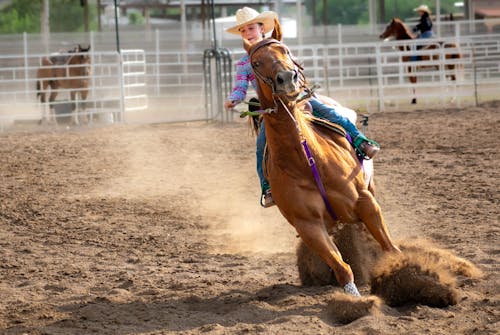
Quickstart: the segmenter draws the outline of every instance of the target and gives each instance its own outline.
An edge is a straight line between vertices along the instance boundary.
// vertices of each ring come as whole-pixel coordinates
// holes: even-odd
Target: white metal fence
[[[311,38],[304,37],[309,43],[305,44],[295,40],[284,41],[304,65],[309,82],[321,84],[321,92],[352,108],[370,112],[394,109],[411,108],[410,102],[415,94],[418,99],[418,106],[451,104],[458,105],[473,104],[477,101],[499,98],[500,62],[500,34],[485,33],[481,28],[484,22],[455,22],[441,29],[442,37],[438,39],[401,42],[380,42],[374,32],[337,26],[311,29]],[[53,34],[50,43],[51,51],[85,42],[91,45],[92,65],[92,81],[89,99],[89,113],[113,115],[115,120],[120,120],[123,115],[126,121],[153,122],[202,120],[207,118],[204,99],[203,51],[211,45],[205,40],[179,40],[175,31],[157,31],[151,32],[122,32],[120,39],[123,47],[122,58],[114,51],[114,33],[68,34]],[[4,52],[0,58],[0,125],[4,126],[18,120],[39,118],[41,114],[35,91],[36,73],[41,57],[47,55],[38,35],[8,36],[0,36],[0,46]],[[437,59],[419,63],[417,74],[417,85],[409,82],[408,62],[403,62],[403,56],[428,53],[424,51],[399,51],[398,46],[402,43],[411,47],[416,44],[432,43],[437,44],[442,41],[458,43],[458,49],[437,48]],[[226,40],[223,46],[233,51],[233,60],[237,60],[244,53],[238,40]],[[447,79],[446,74],[452,74],[444,66],[453,63],[461,68],[455,73],[459,79],[453,82]],[[446,60],[446,54],[460,52],[461,59]],[[384,27],[377,27],[376,31],[381,32]]]
[[[127,118],[136,119],[138,113],[147,109],[146,74],[145,54],[143,50],[122,50],[121,54],[114,52],[97,52],[91,49],[90,53],[91,59],[89,94],[85,102],[86,109],[84,113],[89,118],[109,122],[126,120]],[[41,121],[48,112],[48,107],[41,104],[37,95],[39,91],[37,87],[37,71],[40,67],[40,61],[47,54],[30,54],[26,53],[19,55],[3,55],[0,59],[2,66],[0,66],[0,130],[17,123],[28,123]],[[59,118],[66,118],[71,116],[71,107],[68,88],[58,88],[56,101],[50,104]],[[71,55],[63,52],[61,56]],[[57,66],[67,68],[66,64]],[[46,93],[50,94],[50,88]]]

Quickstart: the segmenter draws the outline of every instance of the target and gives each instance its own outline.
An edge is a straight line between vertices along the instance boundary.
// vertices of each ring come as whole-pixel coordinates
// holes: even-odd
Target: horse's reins
[[[312,155],[306,139],[301,130],[299,126],[297,121],[286,105],[282,100],[280,96],[278,99],[293,121],[301,139],[301,143],[305,155],[312,172],[321,196],[323,200],[328,212],[335,222],[338,218],[333,209],[326,195],[326,191],[324,185],[322,181],[313,156]]]
[[[272,88],[273,98],[277,108],[276,97],[293,121],[299,135],[304,154],[312,171],[313,175],[321,196],[324,202],[328,212],[335,222],[338,218],[330,204],[330,203],[326,195],[326,192],[314,159],[312,155],[306,139],[302,132],[296,119],[283,101],[281,97],[275,95],[275,88],[274,83],[271,78],[264,77],[251,62],[252,67],[255,76]],[[258,43],[250,52],[250,61],[255,51],[264,46],[275,43],[278,44],[283,45],[280,41],[273,39],[267,39]],[[291,56],[290,58],[299,70],[299,74],[305,79],[303,72],[302,73],[303,68]],[[307,98],[313,93],[309,90],[300,100]],[[262,111],[270,112],[268,108]],[[288,48],[286,48],[289,55],[290,55]]]

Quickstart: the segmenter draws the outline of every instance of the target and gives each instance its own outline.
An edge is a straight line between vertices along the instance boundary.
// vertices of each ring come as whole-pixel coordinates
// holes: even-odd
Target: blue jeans
[[[418,38],[431,38],[433,37],[432,30],[430,30],[425,32],[424,32],[419,35]],[[411,61],[417,61],[419,60],[419,56],[415,55],[412,55],[411,57]],[[417,45],[417,50],[422,48],[424,46],[420,45]]]
[[[333,107],[324,104],[315,98],[311,98],[309,101],[312,107],[313,111],[313,115],[320,118],[325,119],[331,122],[339,125],[343,127],[349,134],[353,140],[361,134],[359,130],[356,127],[350,120],[343,116],[337,113]]]
[[[256,161],[257,173],[259,177],[261,186],[262,193],[263,193],[270,188],[267,180],[265,179],[263,171],[263,160],[264,152],[266,144],[266,139],[264,125],[264,120],[262,120],[260,125],[259,134],[257,135],[256,146]]]
[[[431,38],[432,36],[432,30],[430,30],[425,32],[424,32],[420,34],[419,38]]]
[[[310,98],[309,101],[312,107],[314,116],[321,118],[340,125],[349,133],[353,141],[359,136],[365,138],[364,136],[349,119],[337,113],[333,107],[325,105],[316,98]],[[268,182],[264,176],[262,162],[263,164],[263,158],[266,141],[264,126],[264,121],[262,120],[260,129],[256,143],[256,157],[257,171],[260,181],[262,192],[263,193],[270,187]]]

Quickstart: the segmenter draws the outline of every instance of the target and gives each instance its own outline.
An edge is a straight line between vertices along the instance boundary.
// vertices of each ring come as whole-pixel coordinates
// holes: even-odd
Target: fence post
[[[125,120],[124,116],[125,106],[124,80],[123,57],[123,56],[121,52],[117,52],[118,62],[118,71],[120,90],[120,109],[118,113],[115,117],[114,119],[118,121],[119,122],[124,122]]]
[[[343,66],[342,47],[342,25],[340,24],[338,24],[338,31],[339,59],[339,77],[340,87],[343,87]]]
[[[448,91],[448,83],[446,79],[447,78],[446,53],[445,43],[443,43],[443,44],[439,46],[440,53],[439,54],[439,68],[441,88],[445,87],[445,93],[449,92]],[[441,103],[443,103],[445,99],[445,94],[440,94],[440,99]]]
[[[328,46],[325,45],[322,50],[323,50],[323,58],[324,80],[326,88],[326,94],[327,96],[331,96],[329,78],[329,63],[328,50]]]
[[[24,61],[24,68],[25,88],[25,92],[26,100],[30,99],[29,98],[29,72],[28,51],[27,33],[23,31],[23,41]]]
[[[160,48],[159,33],[159,29],[156,29],[155,32],[155,65],[156,79],[155,92],[156,96],[160,96]]]
[[[473,44],[471,49],[472,55],[471,54],[472,58],[473,76],[474,92],[476,108],[479,104],[478,100],[477,81],[477,71],[475,53],[475,48]]]
[[[90,120],[93,120],[94,114],[97,110],[96,95],[96,89],[95,66],[95,50],[94,35],[94,31],[90,31],[90,54],[91,60],[90,64],[91,70],[91,74],[90,78],[91,82],[91,90],[92,94],[91,95],[93,107],[90,116]],[[84,102],[84,107],[88,107],[86,104],[87,102]],[[87,100],[88,101],[88,97]]]
[[[378,95],[378,108],[379,112],[384,110],[384,106],[383,79],[383,75],[382,64],[381,55],[380,44],[378,44],[374,47],[376,47],[376,63],[377,73]]]

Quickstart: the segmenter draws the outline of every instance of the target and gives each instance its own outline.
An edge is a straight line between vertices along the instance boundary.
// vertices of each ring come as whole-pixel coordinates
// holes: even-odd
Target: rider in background
[[[226,29],[227,32],[238,35],[247,40],[252,44],[258,43],[264,39],[266,34],[270,32],[274,29],[274,20],[277,16],[276,12],[268,11],[260,13],[253,9],[248,7],[243,7],[236,12],[236,25],[230,28]],[[309,102],[312,107],[312,115],[328,120],[341,126],[347,131],[353,140],[354,145],[361,154],[367,158],[372,158],[380,149],[376,143],[366,138],[349,119],[341,115],[335,111],[334,106],[326,105],[319,98],[311,97]],[[233,108],[244,100],[250,83],[256,91],[256,80],[251,67],[249,55],[245,54],[240,60],[236,62],[236,74],[235,83],[232,91],[223,106],[227,109]],[[261,197],[261,205],[266,208],[274,205],[269,184],[264,176],[262,164],[266,141],[264,127],[264,122],[262,121],[257,137],[256,150],[256,156],[257,172],[260,180],[262,192]]]
[[[414,9],[414,11],[418,12],[419,16],[420,16],[419,23],[413,28],[413,32],[418,34],[418,38],[432,38],[433,34],[432,33],[432,21],[430,17],[431,12],[428,6],[426,5],[420,5],[420,6]]]

